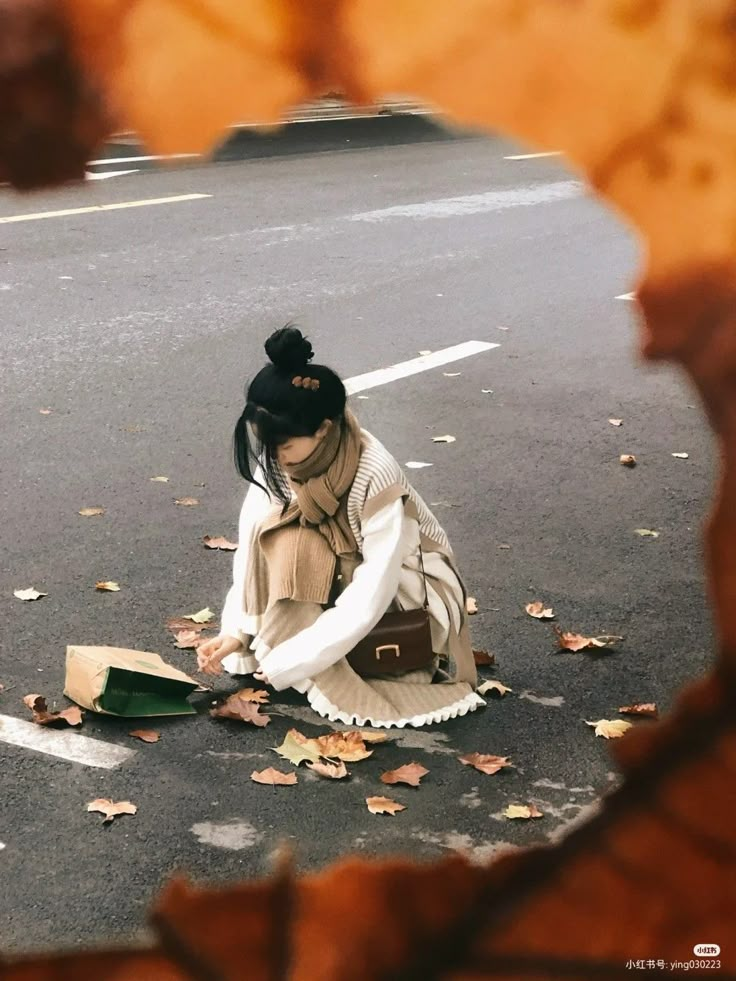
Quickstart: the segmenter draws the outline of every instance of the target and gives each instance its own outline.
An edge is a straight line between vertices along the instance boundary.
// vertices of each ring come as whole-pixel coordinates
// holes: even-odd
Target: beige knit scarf
[[[284,599],[325,604],[330,600],[339,563],[353,567],[358,559],[358,548],[347,516],[347,498],[359,464],[361,449],[361,429],[351,410],[346,410],[344,425],[334,424],[314,452],[302,463],[284,469],[295,498],[284,511],[277,505],[254,531],[245,583],[244,603],[249,615],[262,615],[278,601]]]

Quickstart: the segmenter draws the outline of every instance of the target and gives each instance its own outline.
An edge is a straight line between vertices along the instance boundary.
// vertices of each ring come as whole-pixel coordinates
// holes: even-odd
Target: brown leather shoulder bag
[[[352,669],[364,677],[384,675],[400,675],[410,671],[429,668],[434,660],[429,614],[429,603],[421,545],[419,549],[421,567],[424,584],[424,604],[422,608],[386,613],[372,630],[353,649],[347,656],[347,660]]]

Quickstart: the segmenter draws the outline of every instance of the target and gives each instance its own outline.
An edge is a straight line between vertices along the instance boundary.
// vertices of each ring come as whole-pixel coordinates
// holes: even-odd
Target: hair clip
[[[292,380],[292,385],[296,387],[300,387],[304,389],[310,389],[314,391],[318,390],[320,386],[320,380],[310,378],[308,377],[296,376]]]

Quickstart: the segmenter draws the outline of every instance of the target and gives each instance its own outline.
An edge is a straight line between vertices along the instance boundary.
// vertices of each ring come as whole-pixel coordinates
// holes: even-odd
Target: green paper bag
[[[94,712],[127,717],[139,717],[196,714],[196,710],[187,702],[187,697],[197,686],[197,682],[181,671],[166,664],[158,654],[114,647],[68,645],[66,652],[66,672],[64,694],[78,704]]]

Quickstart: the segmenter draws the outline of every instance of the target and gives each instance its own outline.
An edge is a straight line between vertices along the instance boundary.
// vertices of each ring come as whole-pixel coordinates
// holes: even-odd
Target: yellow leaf
[[[637,464],[637,460],[635,456],[630,454],[624,454],[619,457],[621,465],[631,468],[635,467]]]
[[[81,509],[78,513],[83,516],[88,517],[101,515],[105,513],[105,509],[101,507],[96,506],[94,507],[85,507]]]
[[[643,528],[635,529],[635,533],[641,537],[648,537],[655,538],[659,537],[660,533],[659,531]]]
[[[624,735],[626,731],[632,727],[632,723],[625,720],[606,720],[602,719],[594,722],[588,722],[586,719],[586,724],[595,728],[595,735],[608,739],[613,738],[619,738]]]
[[[529,805],[509,805],[503,813],[507,818],[514,819],[522,819],[539,818],[543,817],[543,813],[533,804]]]
[[[210,621],[214,618],[215,614],[211,611],[209,607],[207,607],[191,615],[184,615],[183,618],[191,620],[196,623],[206,623]]]
[[[468,597],[466,603],[466,610],[469,615],[476,615],[478,612],[477,600],[473,597]]]
[[[288,760],[298,766],[302,761],[306,760],[314,763],[319,761],[320,757],[319,751],[314,747],[308,744],[310,741],[295,729],[291,729],[287,734],[282,744],[278,747],[273,748],[281,757]]]
[[[399,811],[406,809],[405,806],[385,797],[370,797],[365,799],[368,809],[372,814],[389,814],[393,816]]]
[[[99,581],[95,583],[95,588],[100,591],[120,591],[120,587],[118,583],[113,581]]]
[[[155,476],[150,478],[151,481],[156,482],[169,482],[169,477],[165,476]]]

